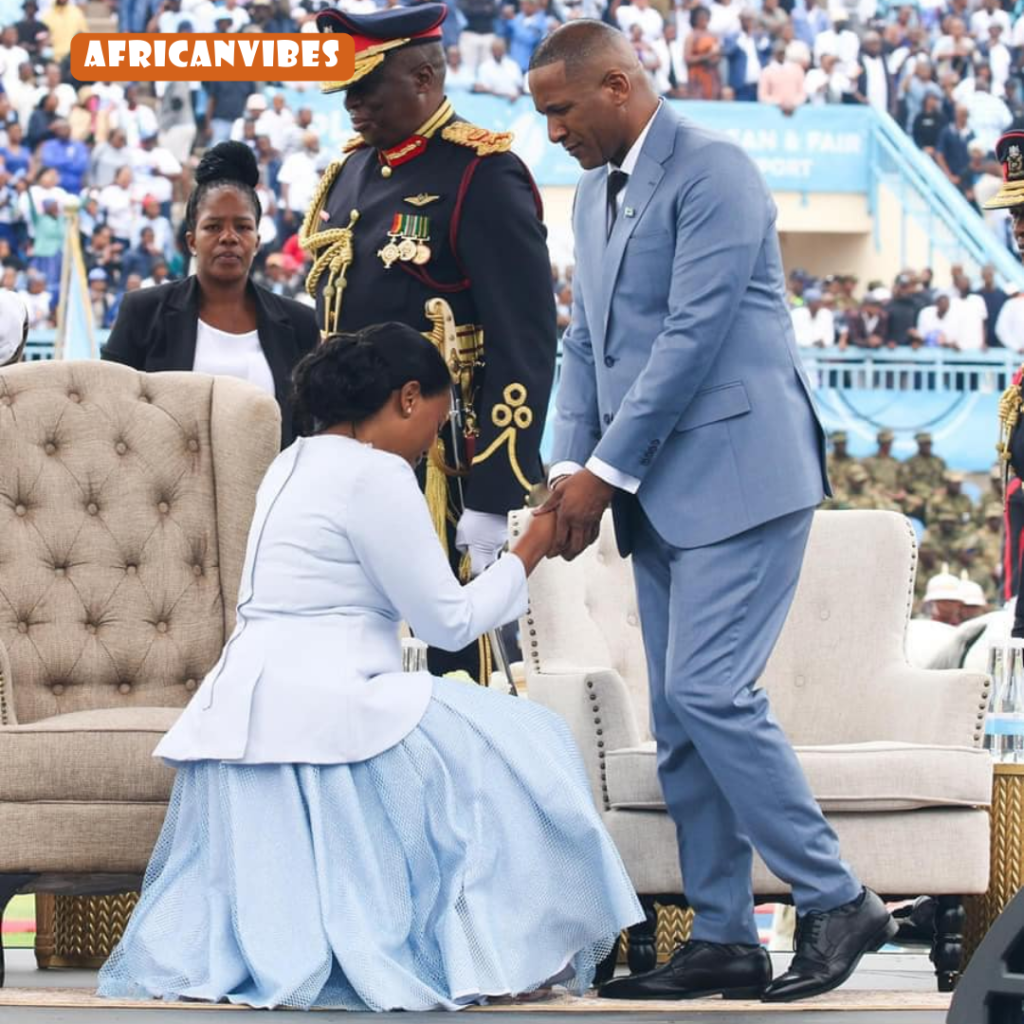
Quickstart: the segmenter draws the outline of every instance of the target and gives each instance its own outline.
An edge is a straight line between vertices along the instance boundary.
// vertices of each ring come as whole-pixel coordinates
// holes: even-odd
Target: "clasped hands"
[[[551,493],[544,505],[535,511],[529,527],[529,532],[540,531],[547,539],[547,558],[559,556],[570,562],[598,538],[602,516],[614,494],[615,488],[587,469],[581,469],[574,473],[559,478],[553,483]]]

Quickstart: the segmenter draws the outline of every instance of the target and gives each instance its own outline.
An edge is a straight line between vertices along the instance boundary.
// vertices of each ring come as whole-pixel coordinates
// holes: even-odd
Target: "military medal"
[[[388,233],[390,241],[377,253],[387,270],[397,261],[423,266],[431,258],[431,251],[427,243],[430,239],[428,218],[421,215],[412,215],[397,213],[394,217]]]

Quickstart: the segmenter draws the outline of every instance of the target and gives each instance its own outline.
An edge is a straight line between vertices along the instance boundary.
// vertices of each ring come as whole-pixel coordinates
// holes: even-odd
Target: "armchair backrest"
[[[273,398],[246,382],[191,373],[144,374],[109,362],[39,362],[0,369],[0,642],[7,650],[10,672],[0,684],[0,724],[25,723],[61,713],[125,706],[183,706],[216,659],[233,626],[236,597],[256,490],[279,445],[279,411]]]
[[[797,592],[787,620],[761,682],[770,694],[774,714],[795,744],[838,743],[862,738],[861,715],[864,682],[886,669],[905,665],[904,642],[912,605],[917,546],[909,522],[897,513],[869,511],[816,512]],[[646,666],[630,562],[617,555],[610,514],[605,516],[599,541],[573,562],[545,561],[530,578],[530,610],[524,624],[523,644],[527,673],[558,673],[584,668],[613,668],[622,676],[632,696],[637,725],[650,737]]]

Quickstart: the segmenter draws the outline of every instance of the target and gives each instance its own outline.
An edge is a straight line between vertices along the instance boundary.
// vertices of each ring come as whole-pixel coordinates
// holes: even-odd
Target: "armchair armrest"
[[[0,726],[11,726],[17,724],[14,709],[13,695],[11,691],[12,677],[9,657],[4,643],[0,639]]]
[[[857,740],[885,739],[900,742],[963,747],[981,747],[984,735],[984,721],[989,700],[990,680],[987,674],[959,669],[920,669],[909,666],[895,666],[872,679],[868,694],[860,694],[859,706],[866,708],[863,733]]]
[[[581,669],[555,673],[531,673],[529,677],[529,698],[557,713],[566,720],[581,753],[597,806],[602,810],[609,810],[605,776],[605,754],[611,750],[638,745],[643,740],[636,724],[629,692],[621,676],[612,669]]]

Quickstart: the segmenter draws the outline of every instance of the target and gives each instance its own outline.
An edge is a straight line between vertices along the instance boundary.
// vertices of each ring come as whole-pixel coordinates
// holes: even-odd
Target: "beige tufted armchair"
[[[940,988],[952,987],[959,969],[963,895],[984,893],[988,882],[992,765],[981,745],[989,682],[986,674],[961,670],[929,671],[909,666],[904,645],[912,601],[917,549],[908,521],[893,512],[817,512],[794,604],[761,683],[770,693],[773,711],[794,744],[814,792],[838,834],[844,855],[866,885],[891,898],[933,895],[940,898],[934,956]],[[630,965],[635,971],[653,966],[653,902],[685,905],[675,832],[662,801],[649,722],[646,665],[629,562],[619,557],[607,516],[597,543],[574,562],[546,561],[530,578],[530,610],[521,625],[530,696],[566,717],[586,762],[594,796],[648,912],[648,921],[630,932]],[[787,897],[788,889],[756,859],[753,887],[760,898]],[[512,514],[512,532],[518,532],[524,513]]]
[[[257,487],[279,446],[280,416],[275,400],[245,382],[190,373],[142,374],[108,362],[50,362],[0,369],[0,916],[15,891],[102,893],[137,888],[161,826],[174,774],[150,754],[215,661],[234,624],[235,602]]]

